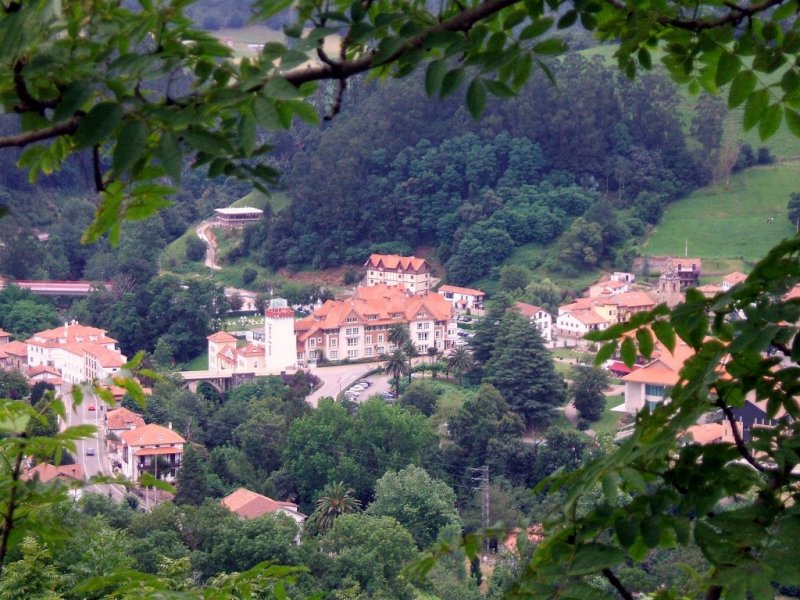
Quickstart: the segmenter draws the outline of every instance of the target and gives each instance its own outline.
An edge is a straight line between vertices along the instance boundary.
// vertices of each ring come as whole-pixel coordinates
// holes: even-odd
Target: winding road
[[[197,226],[196,231],[197,236],[206,244],[206,255],[204,263],[206,266],[214,270],[221,270],[221,268],[216,261],[216,241],[214,233],[212,230],[214,224],[213,221],[203,221]]]

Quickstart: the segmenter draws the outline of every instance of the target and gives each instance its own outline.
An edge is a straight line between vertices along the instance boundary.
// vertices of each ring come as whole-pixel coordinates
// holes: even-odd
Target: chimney
[[[67,337],[68,335],[68,324],[66,321],[64,324],[64,337]]]
[[[171,431],[173,429],[173,425],[172,422],[170,422],[168,423],[168,427]]]

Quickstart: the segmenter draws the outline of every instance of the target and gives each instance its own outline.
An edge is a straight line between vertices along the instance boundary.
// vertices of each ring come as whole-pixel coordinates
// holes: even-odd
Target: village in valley
[[[303,370],[313,375],[306,401],[315,407],[324,396],[358,404],[373,396],[391,404],[397,400],[402,374],[412,377],[413,361],[424,376],[426,369],[458,372],[458,361],[468,354],[475,327],[486,315],[487,296],[482,290],[442,284],[425,259],[413,256],[372,254],[363,266],[361,281],[349,294],[308,307],[290,306],[284,298],[272,298],[263,314],[238,319],[251,327],[235,329],[236,319],[207,337],[208,369],[176,374],[192,392],[203,382],[223,394],[260,376],[286,377]],[[135,483],[145,471],[164,481],[175,483],[187,441],[168,423],[146,423],[141,414],[120,405],[127,391],[112,381],[127,374],[127,360],[107,331],[74,321],[18,341],[0,329],[0,369],[22,373],[31,385],[47,384],[66,400],[69,412],[61,427],[80,422],[97,424],[97,437],[79,443],[75,464],[29,463],[23,479],[81,481],[96,476],[121,477]],[[671,308],[680,303],[691,286],[709,298],[746,280],[746,275],[734,271],[716,283],[701,285],[702,261],[696,258],[650,257],[650,268],[660,272],[654,282],[642,283],[633,272],[612,272],[587,288],[584,294],[561,306],[555,315],[540,307],[518,301],[509,307],[535,328],[545,347],[566,367],[591,363],[595,346],[584,338],[664,303]],[[692,351],[682,342],[671,352],[657,342],[652,355],[628,366],[617,355],[602,365],[611,383],[603,392],[609,404],[605,410],[618,415],[611,436],[624,437],[638,411],[656,409],[680,378],[679,371]],[[283,512],[301,524],[306,517],[294,502],[272,499],[241,487],[221,500],[222,505],[242,517],[253,518],[266,513]],[[699,423],[685,432],[699,444],[734,440],[729,422],[718,419]],[[750,401],[736,412],[741,435],[747,436],[751,427],[769,424],[765,407]],[[77,282],[17,282],[12,284],[40,293],[57,294],[84,284]],[[145,509],[172,496],[147,486],[133,488]],[[226,227],[229,219],[247,222],[259,217],[252,211],[217,210]],[[388,373],[387,359],[400,352],[409,364],[409,371]],[[129,491],[119,485],[93,484],[90,489],[105,491],[119,501]],[[561,409],[572,426],[578,425],[579,413],[572,400]],[[93,382],[114,399],[112,405],[90,391]],[[244,294],[244,308],[254,308],[254,294],[238,289],[236,295]],[[75,403],[72,386],[83,386],[88,399]]]

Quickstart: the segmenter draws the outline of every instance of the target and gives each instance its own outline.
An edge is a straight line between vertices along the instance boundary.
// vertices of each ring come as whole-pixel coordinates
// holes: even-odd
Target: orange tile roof
[[[221,504],[230,511],[244,518],[256,518],[268,513],[273,513],[282,510],[286,510],[297,513],[297,505],[291,502],[277,501],[270,498],[243,488],[240,488],[229,495],[222,499]]]
[[[572,317],[587,325],[595,324],[608,323],[608,320],[597,313],[590,309],[585,309],[581,310],[575,310],[570,313]]]
[[[612,300],[612,302],[622,306],[629,307],[655,306],[656,302],[645,292],[641,291],[630,291],[615,295]]]
[[[179,434],[171,429],[155,424],[148,424],[133,430],[125,431],[120,434],[121,439],[129,446],[143,446],[165,444],[182,444],[186,442]]]
[[[790,300],[800,298],[800,284],[796,284],[784,297],[784,300]]]
[[[127,430],[144,426],[145,422],[141,416],[125,407],[121,407],[116,409],[108,411],[106,419],[108,430]]]
[[[49,366],[43,365],[32,367],[29,369],[27,374],[29,378],[35,377],[41,374],[49,374],[57,376],[61,376],[61,370]]]
[[[725,427],[720,423],[709,423],[701,425],[695,425],[688,428],[686,432],[693,440],[695,442],[702,445],[712,443],[723,439],[725,432]]]
[[[702,270],[702,260],[698,258],[682,257],[674,257],[667,260],[679,269],[687,270],[691,270],[693,264],[698,270]]]
[[[34,333],[33,337],[26,341],[38,345],[55,346],[67,343],[75,343],[90,342],[89,337],[96,337],[97,341],[101,341],[105,343],[116,343],[116,340],[108,336],[106,331],[102,329],[83,325],[76,323]]]
[[[250,343],[245,346],[241,348],[237,349],[237,354],[245,356],[259,356],[265,354],[265,348],[251,343]]]
[[[407,271],[411,270],[418,271],[428,267],[427,260],[413,256],[388,255],[378,254],[372,254],[365,263],[364,267],[372,267],[377,268],[382,267],[386,269],[393,270],[397,269]]]
[[[118,368],[123,366],[127,361],[124,355],[115,350],[112,350],[96,343],[83,343],[81,346],[84,352],[95,357],[103,368]]]
[[[541,307],[521,302],[516,302],[514,305],[519,311],[522,315],[530,318],[535,316],[539,311],[545,310]]]
[[[13,341],[6,344],[0,345],[0,349],[2,349],[7,355],[23,356],[27,357],[27,343],[20,341]]]
[[[735,271],[723,277],[723,282],[727,283],[731,285],[735,285],[742,282],[746,280],[747,276],[746,274],[736,271]]]
[[[11,335],[11,333],[4,331],[1,327],[0,330],[0,337],[10,337]]]
[[[354,317],[356,325],[372,325],[389,324],[419,320],[417,314],[424,312],[428,319],[443,321],[452,318],[452,305],[438,293],[430,293],[426,295],[408,295],[402,286],[377,285],[368,287],[358,287],[352,297],[342,300],[328,300],[311,315],[295,322],[295,330],[298,335],[298,340],[303,341],[321,329],[337,330],[347,324],[347,318]]]
[[[85,472],[81,464],[61,465],[57,466],[42,462],[25,472],[21,477],[23,481],[29,481],[37,478],[40,482],[45,483],[49,482],[59,477],[63,477],[77,480],[81,480],[85,479]]]
[[[477,289],[456,286],[450,285],[442,285],[438,290],[439,293],[443,293],[447,292],[454,293],[458,293],[463,295],[478,296],[485,296],[485,292]]]
[[[208,340],[217,343],[225,343],[229,342],[234,343],[238,340],[234,336],[229,333],[225,331],[219,331],[207,337]]]

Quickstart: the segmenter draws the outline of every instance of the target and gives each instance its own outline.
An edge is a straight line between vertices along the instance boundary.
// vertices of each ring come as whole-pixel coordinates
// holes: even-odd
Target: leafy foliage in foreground
[[[792,558],[798,551],[800,480],[796,469],[800,463],[800,407],[796,398],[800,388],[798,321],[800,300],[785,296],[800,279],[800,237],[780,243],[754,270],[746,282],[710,299],[690,289],[685,302],[670,313],[664,305],[591,337],[596,341],[609,341],[630,330],[636,334],[607,344],[597,356],[600,362],[618,346],[624,360],[631,365],[638,354],[649,356],[657,345],[671,350],[683,343],[695,350],[680,372],[681,380],[671,391],[669,401],[652,412],[639,412],[633,433],[616,450],[571,473],[557,474],[538,487],[561,495],[561,502],[544,523],[546,534],[510,592],[512,597],[592,598],[612,589],[626,599],[633,596],[616,574],[618,570],[645,560],[654,550],[696,546],[712,567],[706,572],[692,574],[690,596],[705,594],[708,598],[773,598],[775,586],[796,586],[800,581],[800,569]],[[703,445],[686,441],[684,433],[702,416],[718,409],[733,428],[734,442]],[[732,409],[743,406],[746,399],[763,401],[776,426],[751,429],[748,442],[737,428]],[[468,556],[478,551],[475,539],[464,541]],[[423,559],[419,564],[423,572],[431,563]]]

